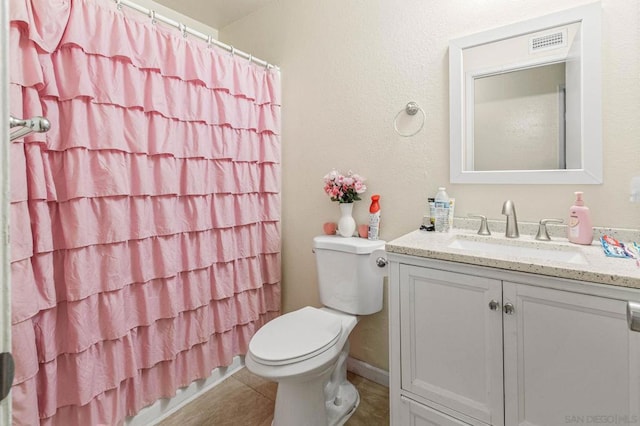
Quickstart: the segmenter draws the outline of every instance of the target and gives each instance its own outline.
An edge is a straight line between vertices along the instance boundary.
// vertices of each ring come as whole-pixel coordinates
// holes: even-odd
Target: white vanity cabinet
[[[570,424],[640,424],[640,333],[630,330],[627,321],[627,300],[640,300],[640,291],[483,267],[389,253],[390,267],[390,389],[392,425],[501,425],[556,426]]]

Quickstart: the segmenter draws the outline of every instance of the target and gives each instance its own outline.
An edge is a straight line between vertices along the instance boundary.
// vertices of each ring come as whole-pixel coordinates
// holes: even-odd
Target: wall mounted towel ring
[[[397,113],[394,119],[394,129],[399,136],[406,137],[410,137],[415,135],[421,131],[424,126],[426,119],[426,114],[424,110],[415,102],[412,101],[407,104],[405,108]],[[398,119],[403,112],[410,116],[414,116],[419,110],[422,114],[422,121],[418,129],[411,133],[401,133],[398,128]]]

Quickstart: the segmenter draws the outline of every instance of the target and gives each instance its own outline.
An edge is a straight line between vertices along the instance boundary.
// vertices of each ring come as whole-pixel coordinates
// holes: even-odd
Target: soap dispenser
[[[569,241],[573,243],[588,245],[592,244],[593,236],[593,230],[590,215],[589,208],[584,205],[583,196],[583,192],[575,192],[576,199],[574,204],[570,209],[569,214],[568,237]]]

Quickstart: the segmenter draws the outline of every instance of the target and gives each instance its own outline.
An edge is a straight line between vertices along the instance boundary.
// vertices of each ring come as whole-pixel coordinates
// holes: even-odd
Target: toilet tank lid
[[[314,236],[313,243],[313,249],[323,249],[347,252],[357,254],[368,254],[379,249],[384,249],[386,242],[382,240],[369,240],[364,238],[352,237],[346,237],[331,235]]]

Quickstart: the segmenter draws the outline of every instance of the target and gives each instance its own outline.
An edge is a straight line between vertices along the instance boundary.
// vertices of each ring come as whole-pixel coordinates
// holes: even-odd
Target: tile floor
[[[277,387],[276,383],[268,381],[252,374],[247,369],[243,368],[220,384],[159,424],[161,426],[270,426],[273,418],[273,412]],[[347,373],[349,381],[354,384],[360,393],[361,401],[356,411],[345,426],[384,426],[389,425],[389,411],[388,388],[351,373]]]

